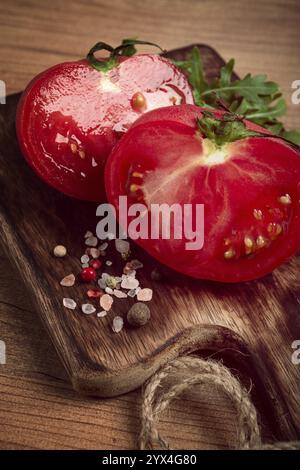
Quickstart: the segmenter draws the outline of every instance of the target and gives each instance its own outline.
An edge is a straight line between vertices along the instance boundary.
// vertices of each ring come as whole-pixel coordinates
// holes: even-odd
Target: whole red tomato
[[[87,60],[59,64],[39,74],[26,88],[19,104],[17,116],[17,134],[21,149],[27,160],[39,176],[50,185],[68,195],[82,199],[100,201],[104,196],[103,168],[108,155],[120,137],[139,116],[145,112],[160,107],[193,102],[192,92],[184,75],[167,59],[153,54],[126,55],[128,50],[124,45],[115,49],[100,42],[90,52]],[[111,53],[108,59],[96,60],[93,52],[104,48]]]
[[[117,145],[108,159],[105,175],[108,200],[118,208],[119,196],[126,195],[130,204],[138,202],[146,205],[149,224],[153,204],[172,204],[179,203],[183,210],[185,204],[191,204],[194,209],[197,204],[204,204],[204,245],[200,250],[186,250],[187,236],[177,240],[173,235],[176,222],[174,217],[170,239],[136,239],[137,243],[162,263],[180,272],[194,277],[229,282],[247,281],[266,275],[297,251],[300,247],[300,160],[299,151],[281,140],[266,134],[265,130],[226,112],[218,111],[210,113],[191,104],[153,111],[139,119]]]

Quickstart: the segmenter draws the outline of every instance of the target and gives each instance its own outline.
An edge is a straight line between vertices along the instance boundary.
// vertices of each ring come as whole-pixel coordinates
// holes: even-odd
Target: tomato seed
[[[143,94],[139,92],[138,92],[134,94],[131,99],[131,105],[134,110],[140,112],[146,109],[146,100]]]
[[[254,209],[253,214],[255,218],[255,219],[260,220],[262,220],[263,216],[263,214],[261,210],[259,209]]]
[[[279,202],[284,205],[288,205],[292,203],[292,202],[291,198],[289,194],[286,194],[279,197]]]
[[[236,255],[235,250],[231,249],[229,251],[228,249],[225,253],[224,251],[224,258],[227,259],[232,259],[235,255],[235,253]]]

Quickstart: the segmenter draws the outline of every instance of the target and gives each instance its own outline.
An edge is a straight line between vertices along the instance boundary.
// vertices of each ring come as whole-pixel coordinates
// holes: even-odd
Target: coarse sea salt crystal
[[[101,278],[101,279],[98,280],[98,284],[101,289],[105,289],[106,288],[106,284],[105,280]]]
[[[139,285],[139,281],[136,279],[132,277],[125,277],[122,281],[121,286],[122,288],[132,290],[132,289],[136,289]]]
[[[91,236],[87,238],[86,237],[85,243],[87,246],[92,247],[96,247],[98,243],[98,239],[96,237],[92,236]]]
[[[136,271],[134,270],[132,270],[127,273],[127,277],[134,278],[136,275]]]
[[[124,322],[123,318],[119,316],[116,316],[113,320],[112,329],[115,333],[119,333],[123,328]]]
[[[97,317],[105,317],[107,315],[107,311],[103,310],[104,311],[101,311],[97,313]]]
[[[153,294],[153,293],[152,289],[148,288],[142,288],[137,294],[137,300],[140,301],[151,301]]]
[[[94,158],[93,156],[92,161],[92,167],[97,167],[98,165],[98,164]]]
[[[116,289],[114,289],[113,294],[116,296],[114,297],[121,298],[126,298],[127,296],[128,295],[124,292],[120,290]]]
[[[100,305],[105,311],[109,311],[113,303],[113,298],[108,294],[104,294],[100,299]]]
[[[108,260],[107,259],[106,264],[107,266],[111,266],[112,265],[112,261]]]
[[[138,269],[140,269],[144,266],[143,265],[140,261],[136,260],[132,260],[132,261],[127,262],[125,266],[124,267],[123,272],[124,274],[128,274],[132,272],[136,273],[137,268]]]
[[[93,259],[98,259],[100,256],[100,250],[96,248],[91,248],[90,250],[90,254]]]
[[[75,283],[75,278],[74,274],[71,274],[66,276],[60,281],[60,285],[66,287],[72,287]]]
[[[74,310],[77,306],[76,302],[73,299],[69,298],[63,298],[63,303],[64,307],[69,309]]]
[[[113,289],[109,287],[106,287],[105,290],[106,293],[109,294],[113,294]]]
[[[81,308],[83,313],[86,314],[91,314],[95,312],[96,310],[96,309],[92,304],[86,303],[88,304],[83,304]]]
[[[111,289],[117,288],[119,283],[117,281],[114,276],[110,276],[110,277],[106,279],[106,285],[111,288],[113,288]]]
[[[143,268],[143,263],[136,259],[134,259],[129,262],[129,263],[132,269],[135,270]]]
[[[91,231],[87,231],[84,236],[84,238],[88,238],[93,237],[93,233]]]
[[[134,296],[135,298],[136,293],[136,289],[133,289],[128,291],[128,296],[133,298]]]
[[[81,265],[83,269],[86,268],[90,267],[89,266],[89,264],[88,263],[84,263]]]
[[[130,245],[128,241],[120,239],[116,239],[115,242],[115,247],[118,252],[122,254],[126,254],[128,253],[130,249]]]
[[[88,263],[90,258],[89,257],[87,254],[84,254],[81,258],[81,262],[82,264],[86,264]]]

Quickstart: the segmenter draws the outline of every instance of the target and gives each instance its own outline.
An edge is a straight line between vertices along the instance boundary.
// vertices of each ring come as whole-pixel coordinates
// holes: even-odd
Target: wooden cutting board
[[[132,257],[143,261],[144,269],[138,274],[142,285],[153,288],[154,296],[150,304],[152,316],[150,322],[141,329],[124,328],[118,335],[111,330],[113,316],[125,316],[129,306],[134,302],[130,299],[116,299],[111,313],[104,318],[65,309],[62,304],[62,297],[73,297],[79,305],[86,302],[86,286],[78,285],[73,288],[62,288],[58,283],[65,274],[80,271],[80,258],[85,249],[83,238],[87,230],[95,231],[97,220],[95,214],[97,205],[71,199],[53,190],[38,179],[21,156],[15,134],[15,111],[20,94],[8,97],[7,104],[0,106],[0,206],[1,240],[6,251],[20,272],[36,305],[37,316],[41,318],[68,373],[75,389],[82,393],[105,397],[121,394],[138,387],[163,364],[180,354],[194,352],[223,359],[225,363],[234,368],[246,384],[253,383],[253,396],[264,420],[276,439],[300,439],[300,367],[292,363],[292,342],[300,337],[300,282],[299,278],[300,256],[295,258],[262,280],[233,285],[193,280],[177,274],[159,265],[140,249],[132,246]],[[215,51],[207,46],[199,45],[208,79],[216,76],[223,61]],[[112,266],[104,270],[118,276],[122,270],[123,262],[111,247],[106,257],[114,262]],[[52,256],[53,246],[63,243],[68,249],[68,257],[58,260]],[[186,57],[190,47],[168,53],[177,59]],[[159,268],[163,276],[161,281],[152,281],[150,274],[154,268]]]

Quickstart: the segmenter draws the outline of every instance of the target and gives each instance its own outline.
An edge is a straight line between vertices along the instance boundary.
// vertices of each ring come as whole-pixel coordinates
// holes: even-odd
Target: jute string
[[[232,374],[230,370],[221,363],[213,360],[206,360],[192,356],[184,356],[170,362],[153,375],[144,389],[142,407],[142,426],[139,443],[140,449],[170,449],[168,442],[158,433],[158,424],[161,413],[169,407],[169,403],[188,389],[197,385],[217,385],[232,401],[237,411],[237,430],[236,449],[264,449],[283,450],[300,449],[300,441],[288,442],[278,442],[271,444],[262,444],[260,429],[258,422],[257,411],[250,398],[250,392],[245,389],[237,378]],[[170,376],[179,378],[176,383],[169,386],[161,385]],[[188,376],[183,378],[181,372],[189,372]]]

